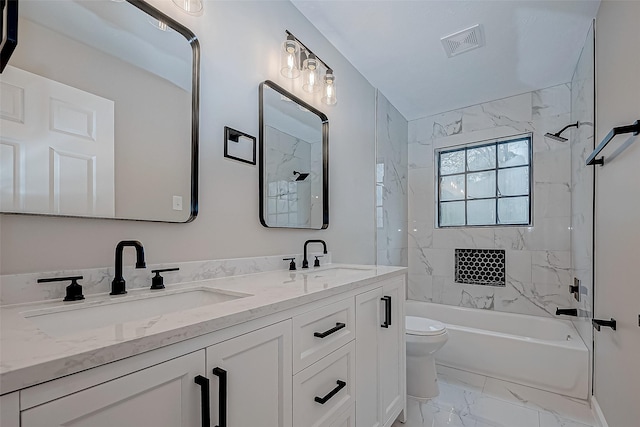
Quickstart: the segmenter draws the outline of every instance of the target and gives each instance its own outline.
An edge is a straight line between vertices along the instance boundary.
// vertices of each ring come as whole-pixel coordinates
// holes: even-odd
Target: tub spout
[[[578,310],[576,309],[565,309],[557,308],[556,313],[554,314],[558,315],[577,316],[578,314]]]

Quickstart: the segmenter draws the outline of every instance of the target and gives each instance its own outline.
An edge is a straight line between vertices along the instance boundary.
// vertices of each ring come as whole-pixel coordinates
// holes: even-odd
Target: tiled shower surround
[[[570,307],[568,286],[571,282],[571,152],[569,143],[559,142],[544,136],[546,132],[555,133],[571,121],[571,95],[569,83],[428,117],[409,122],[409,212],[409,298],[452,305],[544,316],[553,316],[557,307]],[[520,226],[439,229],[434,227],[436,207],[434,150],[526,133],[533,133],[533,187],[532,192],[533,210],[533,226]],[[454,249],[504,249],[506,260],[506,287],[497,287],[454,283]]]

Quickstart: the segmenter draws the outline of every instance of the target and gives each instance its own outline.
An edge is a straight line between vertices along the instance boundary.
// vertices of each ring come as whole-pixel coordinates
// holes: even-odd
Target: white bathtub
[[[421,316],[437,320],[445,324],[449,334],[449,340],[436,354],[436,362],[440,364],[577,398],[588,399],[588,351],[571,322],[562,320],[476,309],[413,301],[407,301],[406,314]]]

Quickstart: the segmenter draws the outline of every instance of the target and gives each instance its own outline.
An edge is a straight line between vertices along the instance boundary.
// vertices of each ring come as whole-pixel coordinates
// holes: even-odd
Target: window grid
[[[284,180],[269,183],[269,191],[268,200],[273,200],[272,207],[268,212],[270,222],[277,225],[288,225],[293,224],[298,225],[297,212],[297,202],[298,198],[297,191],[297,183]],[[292,222],[292,217],[296,220]]]
[[[531,225],[532,221],[532,134],[524,136],[495,141],[490,143],[471,145],[460,148],[443,150],[438,153],[438,185],[437,189],[438,205],[438,228],[505,226],[526,226]],[[499,188],[499,171],[520,168],[528,168],[528,194],[502,195]],[[528,197],[528,222],[501,222],[499,212],[499,200],[520,197]],[[494,196],[484,197],[468,197],[468,174],[476,174],[484,172],[495,172],[495,191]],[[499,166],[499,146],[516,142],[527,142],[527,163],[509,166]],[[495,212],[494,223],[469,224],[468,215],[468,201],[495,200]],[[494,156],[494,167],[474,170],[469,170],[468,151],[491,146],[495,147]],[[464,198],[447,200],[441,200],[441,194],[442,177],[464,176]],[[442,225],[442,204],[464,202],[464,224],[456,225]],[[464,152],[464,171],[445,174],[441,173],[442,165],[442,155],[457,152]]]

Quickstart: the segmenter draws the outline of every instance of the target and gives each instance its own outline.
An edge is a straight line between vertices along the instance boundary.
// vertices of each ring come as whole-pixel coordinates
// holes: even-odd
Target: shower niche
[[[288,228],[323,229],[328,227],[328,120],[326,115],[269,80],[260,84],[259,92],[260,122],[259,145],[260,191],[260,219],[264,227]]]

